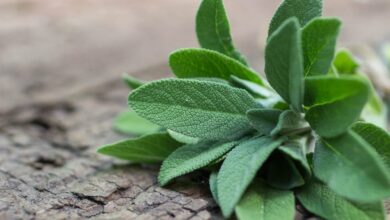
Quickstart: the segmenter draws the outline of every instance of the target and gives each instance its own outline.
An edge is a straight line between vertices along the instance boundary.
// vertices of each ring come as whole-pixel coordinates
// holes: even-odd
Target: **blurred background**
[[[145,79],[150,79],[170,74],[167,68],[145,76],[143,69],[160,64],[166,65],[169,53],[176,49],[186,47],[197,47],[194,29],[194,19],[200,0],[32,0],[0,0],[0,112],[6,112],[16,106],[30,102],[35,99],[53,99],[91,84],[115,79],[119,80],[123,71]],[[387,24],[390,19],[390,0],[325,0],[324,16],[339,16],[343,21],[340,46],[353,47],[357,45],[368,45],[377,50],[386,42],[390,40],[390,29]],[[267,0],[226,0],[225,3],[231,23],[232,34],[237,48],[248,57],[252,66],[261,73],[263,69],[263,50],[269,21],[279,2]]]

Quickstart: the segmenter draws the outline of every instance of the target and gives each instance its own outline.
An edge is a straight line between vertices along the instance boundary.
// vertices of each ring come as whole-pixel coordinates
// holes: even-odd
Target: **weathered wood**
[[[2,116],[3,123],[0,132],[0,219],[13,218],[30,219],[28,218],[47,219],[78,218],[97,217],[104,219],[118,217],[122,218],[151,219],[208,219],[212,216],[218,216],[218,212],[215,204],[209,196],[207,183],[198,177],[186,178],[165,189],[158,187],[156,183],[156,173],[159,167],[153,166],[127,165],[123,163],[95,153],[97,146],[125,138],[111,131],[111,121],[113,116],[124,108],[127,89],[118,81],[93,88],[83,95],[70,97],[63,97],[51,103],[42,103],[38,105],[26,105],[19,108]]]

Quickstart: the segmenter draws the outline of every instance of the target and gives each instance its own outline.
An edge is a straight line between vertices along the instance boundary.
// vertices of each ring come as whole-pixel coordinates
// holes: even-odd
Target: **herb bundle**
[[[265,51],[265,73],[267,81],[251,68],[245,58],[233,46],[229,25],[222,0],[203,0],[196,16],[196,32],[201,48],[180,49],[170,55],[169,64],[177,79],[164,79],[147,83],[125,76],[126,83],[135,90],[130,93],[128,100],[133,111],[124,112],[115,121],[115,127],[121,131],[145,135],[101,147],[97,152],[130,161],[144,163],[162,163],[158,180],[162,187],[178,177],[203,168],[211,171],[209,184],[211,192],[226,219],[234,213],[240,219],[294,219],[296,202],[316,216],[327,219],[385,219],[383,201],[390,196],[390,136],[382,127],[386,126],[386,109],[370,83],[360,72],[357,60],[345,49],[336,51],[336,43],[341,23],[339,19],[322,17],[322,0],[284,0],[277,10],[270,24]]]

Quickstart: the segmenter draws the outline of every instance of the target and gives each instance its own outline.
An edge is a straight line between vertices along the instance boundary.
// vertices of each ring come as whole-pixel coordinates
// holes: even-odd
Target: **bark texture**
[[[204,175],[193,175],[176,182],[167,189],[158,187],[156,181],[158,167],[151,166],[129,165],[94,153],[97,146],[125,138],[111,131],[112,117],[123,108],[122,103],[128,91],[119,81],[114,83],[108,82],[96,87],[88,89],[85,93],[72,97],[57,97],[56,101],[49,103],[38,103],[19,107],[1,115],[0,148],[0,219],[72,219],[93,217],[100,219],[126,218],[131,219],[206,219],[219,216],[219,212],[208,191],[207,181],[202,179]]]

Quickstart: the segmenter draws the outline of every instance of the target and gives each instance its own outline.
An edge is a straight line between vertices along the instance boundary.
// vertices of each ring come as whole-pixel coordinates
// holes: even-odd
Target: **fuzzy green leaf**
[[[145,82],[135,78],[136,77],[134,77],[130,75],[125,73],[125,75],[124,73],[122,77],[123,79],[123,80],[130,89],[135,89],[145,84]]]
[[[198,10],[196,18],[196,29],[197,37],[201,47],[208,49],[217,51],[239,61],[240,62],[246,65],[247,63],[244,57],[234,48],[230,32],[230,28],[228,20],[223,3],[223,0],[203,0]]]
[[[252,126],[262,134],[266,135],[270,135],[271,131],[275,128],[278,122],[279,118],[279,117],[283,111],[279,110],[269,109],[252,109],[254,110],[250,110],[246,113]]]
[[[367,76],[363,75],[357,75],[364,78],[369,82],[370,86],[370,95],[369,100],[365,107],[364,108],[362,113],[361,116],[362,119],[367,122],[372,123],[380,127],[385,129],[387,128],[388,118],[388,111],[386,106],[382,100],[378,93],[375,89],[373,85],[369,80]]]
[[[316,132],[319,135],[323,137],[334,137],[345,132],[350,125],[358,119],[368,99],[369,87],[366,81],[361,79],[362,78],[347,75],[343,75],[339,77],[331,76],[314,76],[306,78],[305,104],[308,108],[305,118]]]
[[[378,201],[390,196],[390,175],[386,170],[386,166],[379,156],[371,146],[352,130],[336,138],[330,139],[323,139],[318,141],[315,149],[314,158],[314,172],[316,176],[338,194],[354,201],[369,202]]]
[[[220,158],[235,146],[236,146],[237,142],[231,142],[222,144],[218,143],[203,142],[193,145],[186,145],[179,148],[166,158],[162,164],[158,179],[161,186],[166,185],[170,181],[175,178],[191,172],[195,170],[199,169],[208,165],[212,162]]]
[[[268,137],[258,137],[242,143],[233,149],[227,156],[219,171],[217,184],[219,204],[225,217],[229,217],[233,213],[234,208],[262,165],[273,151],[281,144],[282,139],[275,140]]]
[[[292,17],[296,17],[299,22],[301,28],[307,23],[316,17],[320,17],[322,14],[322,0],[284,0],[279,7],[275,13],[271,21],[269,28],[268,34],[269,36],[274,32],[288,19]]]
[[[260,85],[264,85],[264,81],[260,78],[259,74],[237,61],[227,56],[217,52],[211,50],[203,49],[189,48],[187,49],[181,49],[174,52],[170,55],[169,62],[171,68],[174,74],[179,78],[211,77],[215,78],[219,78],[227,80],[233,75],[239,78],[254,82]]]
[[[349,51],[345,49],[342,49],[337,52],[333,62],[333,64],[335,68],[339,74],[356,74],[359,67],[359,63],[358,62]]]
[[[298,190],[296,194],[298,199],[306,209],[322,218],[327,219],[359,220],[381,220],[385,219],[383,204],[379,201],[367,204],[359,203],[350,201],[338,195],[330,189],[325,185],[318,182],[312,181],[305,185],[302,189]],[[360,192],[364,194],[364,191]]]
[[[246,91],[218,83],[184,79],[167,79],[150,83],[139,88],[129,95],[129,103],[136,112],[141,116],[161,126],[188,136],[197,138],[218,139],[232,139],[240,136],[250,129],[249,121],[246,116],[246,111],[257,106],[256,102]]]
[[[214,199],[217,204],[219,203],[218,197],[217,180],[218,173],[215,171],[210,174],[209,183],[211,193]]]
[[[305,76],[316,75],[322,75],[327,74],[329,70],[334,57],[337,38],[341,24],[340,20],[333,18],[316,18],[310,22],[303,28],[302,33],[302,41],[304,58]]]
[[[133,111],[128,110],[119,114],[114,120],[114,129],[122,133],[139,135],[151,133],[158,131],[159,128],[160,127],[139,116]]]
[[[311,175],[311,171],[309,163],[307,159],[306,154],[304,147],[306,147],[304,145],[296,141],[290,141],[278,148],[278,150],[288,156],[292,159],[297,162],[304,171],[304,177],[308,177]]]
[[[293,111],[289,110],[287,110],[280,114],[276,127],[271,131],[271,135],[274,136],[279,134],[284,135],[291,133],[301,132],[307,130],[309,126],[308,126],[307,122],[305,122],[301,116]]]
[[[281,25],[279,29],[272,34],[266,47],[265,54],[265,73],[270,84],[286,102],[291,104],[295,111],[302,111],[303,96],[304,88],[304,82],[303,80],[304,76],[303,61],[301,43],[301,33],[299,27],[298,20],[295,18],[290,18]]]
[[[285,191],[274,189],[259,181],[257,181],[251,185],[238,204],[235,209],[236,214],[239,220],[293,220],[295,213],[295,205],[294,196],[291,191]]]
[[[199,142],[199,138],[196,138],[185,135],[168,129],[169,130],[167,130],[170,136],[177,141],[181,143],[188,144],[195,144]]]
[[[130,139],[107,145],[101,147],[96,151],[99,153],[134,162],[145,163],[157,163],[162,161],[175,150],[183,144],[178,142],[171,138],[168,134],[164,132],[165,133],[158,133],[146,135],[135,139]]]
[[[355,132],[369,144],[373,147],[387,165],[389,173],[390,173],[390,134],[381,128],[369,123],[360,122],[356,122],[352,127],[352,130]]]
[[[252,95],[257,98],[269,98],[274,95],[277,95],[269,89],[264,86],[261,86],[257,84],[250,81],[241,79],[233,75],[232,74],[231,79],[232,85],[236,87],[244,89],[250,93]]]
[[[294,162],[290,157],[279,152],[275,152],[267,162],[265,174],[265,178],[267,183],[271,186],[278,189],[287,190],[295,188],[301,186],[305,183],[304,179]]]

